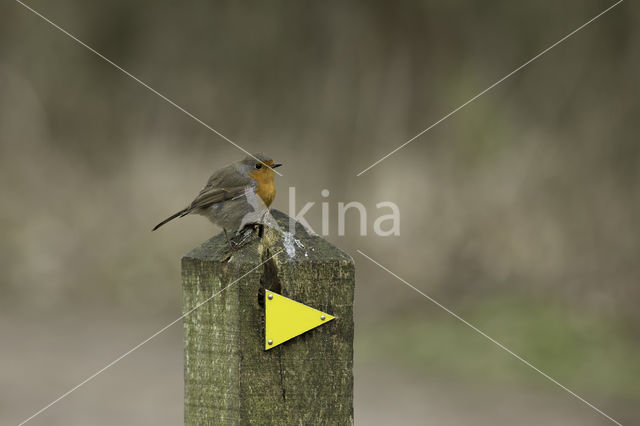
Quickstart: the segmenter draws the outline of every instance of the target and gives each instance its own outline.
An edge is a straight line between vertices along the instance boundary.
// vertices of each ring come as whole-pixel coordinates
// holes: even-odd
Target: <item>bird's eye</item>
[[[260,163],[256,163],[255,167],[256,169],[260,169],[262,168],[262,164]]]

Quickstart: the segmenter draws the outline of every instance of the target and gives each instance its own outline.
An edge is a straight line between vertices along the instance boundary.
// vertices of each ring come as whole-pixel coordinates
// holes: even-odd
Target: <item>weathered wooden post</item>
[[[290,233],[289,217],[275,209],[272,213],[283,233],[266,227],[262,240],[253,241],[228,259],[227,243],[223,235],[215,236],[182,258],[183,294],[183,311],[187,312],[238,279],[242,278],[185,317],[184,321],[185,343],[185,425],[233,424],[327,424],[336,425],[353,424],[353,305],[355,278],[354,264],[350,257],[320,237],[311,235],[300,225],[295,222],[295,234]],[[333,315],[336,319],[269,350],[265,350],[264,323],[264,288]],[[277,252],[281,252],[260,266]]]

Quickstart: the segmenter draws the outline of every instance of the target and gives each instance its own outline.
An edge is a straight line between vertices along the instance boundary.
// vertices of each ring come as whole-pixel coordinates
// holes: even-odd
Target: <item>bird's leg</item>
[[[235,251],[235,250],[230,239],[229,240],[228,234],[225,228],[223,228],[224,234],[230,249],[232,252]]]
[[[253,235],[254,230],[253,226],[246,226],[246,227],[238,231],[236,235],[230,240],[236,250],[242,247],[251,241],[252,233]]]

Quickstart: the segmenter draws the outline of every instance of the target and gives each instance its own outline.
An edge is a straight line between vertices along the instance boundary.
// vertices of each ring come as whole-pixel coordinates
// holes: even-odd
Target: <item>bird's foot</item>
[[[227,239],[231,252],[237,251],[252,241],[254,235],[258,235],[258,230],[254,226],[250,227],[246,227],[231,238]]]

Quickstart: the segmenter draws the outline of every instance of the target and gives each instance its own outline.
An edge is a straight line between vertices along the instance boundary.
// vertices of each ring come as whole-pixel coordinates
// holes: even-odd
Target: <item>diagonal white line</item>
[[[78,384],[20,423],[18,426],[22,426],[36,417],[78,389],[138,349],[154,338],[159,335],[202,306],[227,289],[276,256],[284,250],[280,250],[273,255],[244,274],[226,286],[173,321],[163,327],[155,333],[120,356]]]
[[[605,14],[624,1],[620,0],[615,3],[591,19],[533,57],[485,89],[478,93],[470,99],[444,116],[440,119],[378,160],[360,172],[356,176],[358,177],[377,165],[427,132],[459,111],[498,85],[560,44]]]
[[[226,141],[256,160],[262,161],[223,134],[209,125],[193,114],[134,75],[115,63],[111,60],[64,29],[37,11],[20,0],[14,0],[18,3],[69,37],[73,40],[93,53],[147,89],[164,100],[177,109]],[[280,176],[284,176],[274,169],[271,169]]]
[[[533,365],[528,361],[499,342],[443,305],[396,274],[358,249],[357,252],[397,279],[439,307],[458,320],[486,338],[499,347],[558,386],[593,409],[612,422],[620,426],[623,425],[592,404],[550,376]]]

